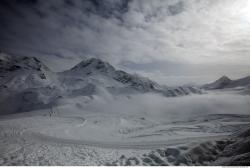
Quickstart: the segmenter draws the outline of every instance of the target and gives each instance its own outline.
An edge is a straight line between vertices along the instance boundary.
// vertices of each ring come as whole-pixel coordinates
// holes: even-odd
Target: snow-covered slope
[[[199,89],[192,87],[179,87],[173,88],[162,86],[151,80],[137,75],[132,75],[123,71],[117,70],[110,64],[99,59],[93,58],[81,62],[71,69],[60,73],[54,73],[49,68],[36,58],[32,57],[21,57],[11,56],[7,54],[0,53],[0,105],[1,114],[5,114],[28,111],[36,109],[51,107],[53,103],[60,98],[64,97],[68,98],[80,96],[107,95],[123,95],[128,96],[132,94],[146,93],[150,92],[164,95],[170,97],[183,95],[187,95],[191,93],[200,93]]]
[[[31,57],[12,57],[6,54],[0,54],[0,114],[17,113],[0,117],[0,165],[71,165],[118,165],[125,166],[136,165],[140,166],[193,165],[249,165],[249,133],[250,119],[249,110],[250,96],[236,95],[226,92],[210,92],[206,94],[187,96],[179,96],[194,93],[200,93],[200,90],[190,86],[176,87],[162,86],[149,79],[117,70],[108,63],[97,59],[91,59],[83,61],[70,70],[59,73],[54,73],[40,61]],[[227,78],[223,78],[213,85],[220,88],[227,84]],[[246,130],[245,132],[239,133],[239,130]],[[238,83],[244,83],[246,78]],[[235,132],[235,136],[229,136]],[[174,98],[167,97],[178,96]]]
[[[46,66],[44,64],[34,57],[12,57],[9,55],[2,53],[0,55],[0,75],[1,79],[0,84],[3,87],[14,90],[21,90],[29,88],[35,88],[47,85],[54,85],[56,80],[56,74],[49,70],[50,69]]]
[[[219,89],[232,88],[237,88],[241,87],[246,89],[249,88],[250,84],[250,76],[245,77],[240,79],[234,80],[232,80],[225,76],[222,77],[214,82],[209,84],[203,85],[202,88],[209,90]]]
[[[116,70],[113,66],[108,63],[96,58],[93,58],[88,60],[83,61],[71,69],[67,71],[60,73],[61,80],[64,86],[68,88],[74,89],[76,88],[81,89],[83,85],[89,88],[91,85],[93,89],[94,88],[103,87],[113,94],[130,93],[142,93],[151,92],[164,94],[166,96],[172,96],[187,95],[191,93],[200,93],[200,90],[194,87],[179,87],[173,88],[162,86],[151,80],[147,78],[136,75],[133,75],[120,70]]]
[[[37,108],[42,108],[46,104],[48,104],[60,94],[57,79],[57,75],[51,71],[41,62],[37,59],[33,57],[17,57],[11,56],[0,52],[0,114],[4,114],[27,111]]]

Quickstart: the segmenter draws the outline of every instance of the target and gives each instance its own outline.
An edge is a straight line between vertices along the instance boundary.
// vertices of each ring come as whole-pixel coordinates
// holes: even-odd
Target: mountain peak
[[[230,78],[226,76],[223,76],[216,81],[231,81],[231,79]]]
[[[232,80],[226,76],[222,76],[222,77],[215,81],[215,82],[208,84],[204,85],[203,88],[206,89],[210,90],[215,89],[220,89],[224,88],[231,83]]]
[[[36,58],[34,57],[23,57],[18,60],[18,64],[22,66],[27,69],[30,69],[41,70],[42,67],[46,67],[43,63]]]
[[[216,89],[232,88],[239,87],[249,87],[250,83],[250,76],[249,76],[242,78],[234,80],[232,80],[226,76],[222,76],[221,78],[212,83],[201,86],[205,89],[211,90]]]
[[[94,72],[111,73],[115,71],[115,68],[111,65],[109,63],[97,58],[92,58],[82,61],[72,68],[71,70],[76,71],[83,71],[84,69],[84,72],[88,74]]]
[[[0,62],[1,68],[0,66],[1,71],[6,71],[10,72],[18,70],[30,70],[41,71],[42,69],[49,70],[47,66],[46,66],[40,61],[37,58],[33,57],[25,57],[27,56],[21,57],[14,57],[6,54],[2,54],[1,52]]]

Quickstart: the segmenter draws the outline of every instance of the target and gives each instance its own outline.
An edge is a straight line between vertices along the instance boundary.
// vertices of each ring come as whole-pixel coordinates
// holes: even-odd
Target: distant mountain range
[[[226,76],[224,76],[220,78],[214,82],[211,82],[213,83],[203,85],[202,88],[208,90],[222,89],[233,88],[243,88],[247,89],[250,88],[250,76],[245,77],[240,79],[234,80],[232,80]]]
[[[99,59],[94,58],[85,60],[81,62],[69,70],[58,73],[52,72],[49,68],[36,58],[32,57],[18,57],[9,55],[4,53],[0,53],[0,114],[5,113],[13,113],[27,111],[42,108],[46,108],[52,105],[57,100],[64,97],[91,96],[101,94],[103,91],[113,95],[125,95],[147,93],[155,93],[170,97],[187,95],[192,94],[200,94],[201,90],[196,87],[192,86],[167,87],[159,84],[147,78],[125,72],[120,70],[116,70],[112,65]]]

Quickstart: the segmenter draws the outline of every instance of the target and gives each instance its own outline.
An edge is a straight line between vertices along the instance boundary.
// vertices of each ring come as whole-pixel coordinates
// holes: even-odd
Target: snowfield
[[[249,165],[250,156],[249,145],[250,112],[249,77],[237,80],[232,80],[224,76],[216,82],[199,87],[195,86],[176,86],[172,87],[161,85],[147,78],[117,70],[112,65],[99,59],[91,59],[82,61],[74,67],[66,71],[58,73],[53,72],[36,58],[28,57],[14,57],[0,52],[0,165],[100,165]]]
[[[0,122],[0,164],[3,165],[222,165],[232,165],[236,163],[243,165],[249,158],[248,150],[242,153],[233,151],[230,147],[239,141],[244,141],[245,145],[249,145],[249,138],[239,138],[238,133],[250,128],[250,112],[249,110],[250,100],[249,96],[237,95],[224,91],[201,95],[173,98],[164,98],[160,96],[161,100],[155,100],[159,97],[154,95],[133,96],[129,98],[114,97],[109,99],[98,97],[89,98],[84,96],[72,99],[68,98],[61,100],[51,107],[47,109],[38,110],[24,113],[2,116]],[[239,160],[238,154],[243,156],[247,159],[236,162],[231,162],[229,158]],[[148,103],[152,100],[155,107]],[[225,156],[225,149],[229,154]]]

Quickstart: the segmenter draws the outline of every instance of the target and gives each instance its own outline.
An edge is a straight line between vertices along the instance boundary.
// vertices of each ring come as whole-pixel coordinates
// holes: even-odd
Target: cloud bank
[[[101,94],[101,96],[95,96],[94,100],[90,101],[83,106],[80,99],[73,102],[77,104],[79,109],[80,107],[80,111],[88,111],[92,113],[98,113],[118,115],[129,115],[142,117],[153,119],[155,118],[158,121],[163,121],[167,122],[176,120],[179,121],[183,121],[189,119],[205,116],[212,114],[233,114],[238,115],[243,114],[250,115],[249,106],[250,108],[250,96],[247,95],[230,94],[226,92],[224,93],[212,93],[200,95],[195,95],[179,97],[169,98],[164,97],[160,95],[152,94],[142,94],[130,96],[130,98],[124,97],[113,97],[110,95],[105,94]]]

